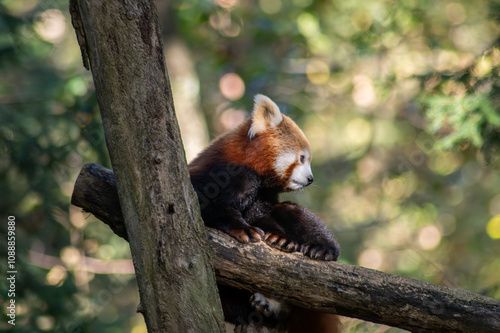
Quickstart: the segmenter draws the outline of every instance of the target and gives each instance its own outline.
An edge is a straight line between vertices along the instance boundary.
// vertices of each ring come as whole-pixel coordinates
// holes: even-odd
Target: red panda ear
[[[275,127],[280,124],[283,119],[282,115],[278,107],[271,99],[266,96],[258,94],[254,98],[255,103],[254,108],[252,114],[252,123],[248,133],[249,138],[251,139],[257,134],[264,131],[269,128]]]

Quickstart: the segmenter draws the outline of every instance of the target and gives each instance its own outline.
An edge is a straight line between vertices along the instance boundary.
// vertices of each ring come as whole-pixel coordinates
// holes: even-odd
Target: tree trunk
[[[141,298],[141,311],[144,315],[149,332],[224,332],[224,327],[221,308],[205,232],[199,211],[196,195],[191,185],[173,105],[172,97],[164,59],[156,9],[152,0],[70,0],[70,8],[73,22],[82,51],[84,64],[91,66],[109,152],[116,177],[118,198],[129,241]]]
[[[262,292],[302,307],[325,312],[333,313],[397,327],[417,332],[500,332],[500,301],[466,291],[449,288],[356,266],[335,262],[320,262],[309,259],[298,253],[288,254],[273,249],[263,243],[249,244],[241,244],[219,231],[207,228],[209,242],[212,250],[218,282],[238,288]],[[72,199],[72,203],[93,214],[111,227],[116,234],[127,239],[121,220],[121,211],[116,205],[116,190],[112,171],[95,164],[87,164],[83,168],[76,182]]]

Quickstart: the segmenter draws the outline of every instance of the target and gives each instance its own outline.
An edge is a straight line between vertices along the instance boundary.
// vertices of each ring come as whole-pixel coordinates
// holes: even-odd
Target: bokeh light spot
[[[67,275],[66,269],[60,265],[56,265],[49,271],[46,277],[46,281],[48,285],[59,285],[63,282]]]
[[[369,155],[360,160],[357,164],[356,170],[359,177],[362,181],[367,182],[371,181],[383,168],[383,164],[379,160],[374,157]]]
[[[461,156],[457,154],[452,152],[444,152],[440,153],[429,161],[429,165],[430,169],[439,174],[444,175],[449,175],[454,172],[462,165],[462,161]]]
[[[243,122],[246,117],[246,113],[244,111],[231,108],[222,113],[220,121],[221,121],[221,124],[224,128],[224,130],[228,130],[233,129],[241,123]]]
[[[225,11],[223,12],[217,12],[210,15],[209,21],[210,25],[222,35],[228,37],[234,37],[238,36],[241,32],[243,24],[243,20],[233,17],[229,11]]]
[[[59,43],[64,39],[66,30],[66,23],[65,18],[61,11],[56,9],[50,9],[43,12],[38,15],[38,21],[34,24],[34,28],[38,35],[43,39],[52,43]]]
[[[66,84],[66,90],[72,94],[72,95],[79,96],[83,96],[87,93],[88,89],[86,81],[81,77],[72,77]]]
[[[107,260],[108,260],[112,259],[115,254],[116,251],[115,250],[111,245],[106,244],[99,246],[99,249],[96,254],[96,257],[100,259]]]
[[[398,178],[394,178],[390,179],[388,178],[383,180],[382,186],[384,193],[396,199],[398,199],[404,196],[406,191],[406,186],[407,186],[405,178],[399,177]]]
[[[318,19],[311,14],[306,12],[305,12],[301,14],[300,14],[297,19],[297,24],[299,32],[306,37],[311,38],[316,36],[320,33],[320,29]]]
[[[351,21],[354,27],[355,27],[359,30],[363,31],[367,30],[371,27],[372,23],[372,20],[370,15],[366,10],[360,9],[356,11],[351,15]]]
[[[40,316],[36,319],[36,323],[39,329],[43,331],[51,331],[54,327],[55,322],[55,318],[51,316],[47,315],[45,316]]]
[[[488,236],[493,239],[500,239],[500,215],[495,215],[488,223],[486,229]]]
[[[147,333],[147,328],[146,326],[142,324],[137,324],[139,325],[134,326],[131,331],[131,333]]]
[[[485,57],[483,57],[479,59],[475,65],[473,72],[474,76],[481,78],[489,74],[492,68],[492,63],[490,59]]]
[[[432,225],[430,225],[421,229],[418,236],[418,243],[422,249],[429,250],[434,249],[440,242],[441,238],[441,234],[439,230],[436,226]]]
[[[376,95],[370,78],[364,75],[356,75],[353,80],[354,84],[354,90],[353,88],[352,98],[355,103],[359,106],[364,107],[371,107],[375,105],[377,101]]]
[[[227,73],[220,79],[219,84],[219,88],[222,95],[226,98],[230,100],[237,100],[244,96],[245,90],[245,85],[243,81],[240,76],[234,73]]]
[[[345,132],[349,143],[354,146],[360,146],[365,144],[369,142],[372,136],[372,130],[371,126],[369,122],[362,118],[355,118],[348,123],[345,129]]]
[[[281,10],[282,6],[282,1],[280,0],[259,0],[259,5],[262,11],[265,13],[270,15],[278,13]]]
[[[310,82],[317,85],[321,85],[327,82],[329,78],[330,74],[330,70],[328,65],[324,61],[314,59],[309,62],[306,67],[306,75]]]
[[[38,0],[25,0],[21,1],[17,0],[5,0],[1,2],[3,3],[2,4],[9,13],[15,16],[20,17],[26,14],[32,10],[37,6],[38,2]]]
[[[71,224],[78,229],[82,229],[87,225],[87,221],[81,211],[82,210],[77,209],[76,206],[71,206],[69,215]]]
[[[457,3],[449,3],[446,7],[446,15],[448,19],[452,24],[456,25],[460,24],[464,22],[466,18],[466,12],[464,8],[461,4]]]
[[[78,249],[76,247],[72,246],[67,246],[61,250],[61,258],[65,264],[69,267],[75,267],[80,261],[80,253]]]
[[[229,9],[230,8],[235,7],[239,2],[239,0],[215,0],[215,1],[220,7]]]
[[[363,251],[360,255],[358,259],[359,264],[364,267],[375,269],[380,269],[381,266],[383,261],[383,256],[380,250],[374,249],[368,249]]]

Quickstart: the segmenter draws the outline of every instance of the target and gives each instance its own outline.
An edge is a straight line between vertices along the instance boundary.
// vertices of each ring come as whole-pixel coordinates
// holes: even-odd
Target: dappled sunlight
[[[496,215],[488,222],[486,230],[490,238],[491,237],[493,239],[500,239],[500,215]]]
[[[39,14],[38,19],[34,26],[34,28],[41,38],[53,43],[59,43],[64,39],[67,26],[65,19],[65,17],[62,12],[56,9],[49,9]]]
[[[259,0],[258,3],[261,10],[265,13],[270,15],[277,14],[281,9],[283,5],[282,0]]]
[[[376,105],[377,100],[375,92],[370,78],[363,75],[356,75],[353,79],[354,88],[353,89],[352,97],[355,104],[361,107],[372,107]]]
[[[243,81],[240,76],[235,73],[228,73],[220,78],[219,83],[219,88],[222,95],[226,98],[230,100],[237,100],[244,96],[245,90],[245,85]]]
[[[360,255],[358,259],[359,265],[369,268],[376,269],[380,269],[384,261],[383,253],[379,250],[373,249],[368,249],[363,251]]]
[[[432,225],[430,225],[423,228],[419,231],[418,238],[418,243],[421,248],[425,250],[429,250],[433,249],[437,247],[441,239],[441,234],[439,230],[436,226]]]
[[[66,269],[60,265],[56,265],[47,273],[46,280],[47,284],[52,285],[58,285],[62,283],[67,276]]]
[[[328,65],[324,62],[320,60],[314,59],[307,63],[306,68],[306,73],[307,77],[311,83],[318,85],[325,84],[328,80],[330,75],[330,71]]]
[[[231,108],[226,110],[220,115],[220,122],[224,129],[223,131],[225,131],[233,129],[243,122],[248,114],[244,111]]]
[[[190,162],[216,136],[239,125],[251,112],[255,93],[271,96],[284,113],[296,121],[311,143],[314,184],[287,197],[309,208],[326,222],[342,246],[341,261],[440,284],[482,292],[490,297],[499,297],[500,243],[499,105],[500,37],[498,8],[489,0],[432,2],[424,1],[391,2],[375,0],[359,1],[266,0],[252,1],[229,0],[157,2],[164,39],[165,59],[187,158]],[[36,331],[62,331],[66,330],[147,332],[141,315],[136,313],[138,298],[128,244],[89,214],[69,205],[75,179],[84,163],[95,162],[111,168],[91,73],[84,68],[66,3],[34,0],[2,0],[0,106],[0,190],[6,194],[2,204],[4,213],[29,222],[19,226],[27,252],[22,258],[30,294],[19,300],[18,313]],[[390,328],[348,319],[347,332],[386,332]],[[59,300],[52,302],[46,296],[58,294]]]
[[[6,0],[8,1],[3,1],[2,4],[10,14],[18,17],[22,17],[22,16],[27,14],[37,6],[39,2],[39,0],[26,0],[22,1],[16,0]]]

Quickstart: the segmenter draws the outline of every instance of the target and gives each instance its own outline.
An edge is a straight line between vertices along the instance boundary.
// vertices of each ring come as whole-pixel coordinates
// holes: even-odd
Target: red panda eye
[[[305,156],[304,155],[300,155],[300,163],[302,163],[302,165],[305,161]]]

